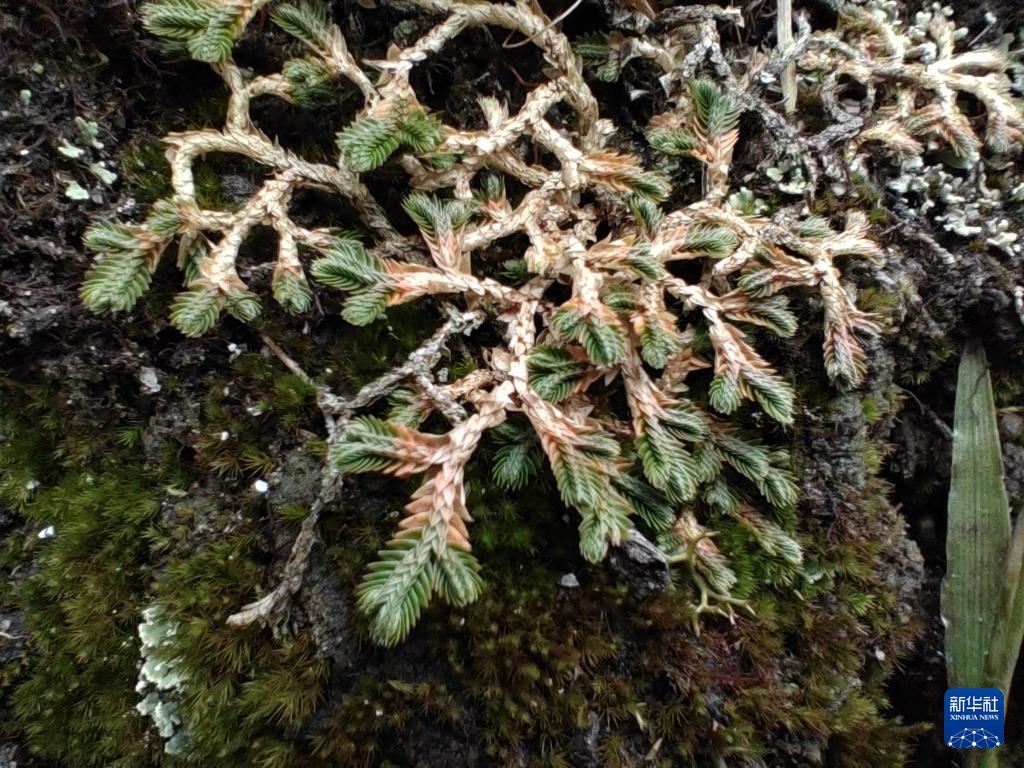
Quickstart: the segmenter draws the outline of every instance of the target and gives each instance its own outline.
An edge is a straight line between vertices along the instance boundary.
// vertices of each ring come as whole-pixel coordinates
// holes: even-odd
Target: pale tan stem
[[[777,22],[776,27],[778,47],[784,50],[793,44],[793,29],[792,0],[777,0]],[[797,100],[797,74],[795,61],[790,61],[783,70],[782,85],[785,112],[790,115],[795,111]]]

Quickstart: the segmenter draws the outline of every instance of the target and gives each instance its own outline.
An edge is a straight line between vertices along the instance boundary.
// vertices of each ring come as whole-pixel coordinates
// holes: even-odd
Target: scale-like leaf
[[[271,16],[273,23],[292,36],[314,49],[323,49],[326,45],[330,30],[327,19],[326,9],[322,3],[310,0],[294,3],[279,3],[273,9]]]
[[[533,350],[528,361],[529,382],[532,389],[542,398],[550,402],[559,402],[572,394],[586,370],[586,365],[565,350],[549,346],[539,346]]]
[[[172,324],[186,336],[195,337],[202,335],[212,328],[219,316],[223,305],[223,296],[213,289],[206,286],[199,286],[188,291],[179,293],[172,304],[170,316]]]
[[[287,272],[282,272],[275,275],[273,282],[273,290],[275,299],[291,314],[300,314],[306,312],[312,306],[313,294],[303,277]]]
[[[283,68],[283,74],[289,84],[291,97],[301,106],[311,109],[330,105],[335,102],[337,93],[333,81],[333,74],[321,61],[308,57],[303,59],[293,59],[286,62]]]
[[[352,325],[361,326],[368,325],[381,317],[386,309],[390,291],[387,286],[372,286],[351,294],[345,302],[342,314],[343,319]]]
[[[396,120],[392,117],[364,117],[356,120],[337,135],[338,146],[343,153],[349,169],[357,173],[373,170],[384,164],[400,145],[396,129]]]
[[[132,308],[150,286],[150,274],[144,254],[138,251],[108,253],[92,270],[83,285],[80,293],[82,301],[93,311],[126,311]]]

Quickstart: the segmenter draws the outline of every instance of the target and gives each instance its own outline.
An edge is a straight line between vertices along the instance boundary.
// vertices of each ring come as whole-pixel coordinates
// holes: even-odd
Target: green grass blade
[[[947,571],[942,590],[942,615],[946,630],[947,669],[950,687],[982,687],[987,685],[987,660],[1000,609],[1006,573],[1005,564],[1010,538],[1010,518],[1008,501],[1003,483],[1001,455],[991,383],[985,352],[980,342],[972,339],[966,346],[959,368],[955,409],[951,480],[948,506]]]
[[[1008,706],[1011,684],[1024,635],[1024,591],[1021,587],[1024,574],[1024,528],[1019,519],[1014,529],[1005,567],[1002,571],[1005,577],[1000,604],[1001,609],[997,618],[988,664],[989,678],[987,685],[999,688],[1004,694],[1005,706]]]

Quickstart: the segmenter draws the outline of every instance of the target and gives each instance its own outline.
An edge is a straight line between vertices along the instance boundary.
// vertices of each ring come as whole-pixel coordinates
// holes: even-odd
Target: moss
[[[889,320],[894,311],[898,308],[900,301],[900,296],[894,292],[880,288],[865,288],[858,290],[857,304],[863,311],[877,314]]]
[[[479,601],[461,610],[430,610],[409,642],[427,642],[430,669],[442,668],[442,681],[404,680],[399,686],[418,685],[424,700],[403,699],[387,688],[393,681],[367,674],[312,739],[320,755],[350,765],[408,764],[417,733],[476,727],[466,738],[484,751],[473,765],[513,765],[529,754],[529,765],[578,765],[585,732],[597,727],[601,765],[638,765],[650,753],[652,766],[704,765],[724,755],[759,756],[774,765],[801,765],[793,756],[803,734],[823,734],[843,765],[900,765],[914,730],[895,723],[885,715],[884,669],[865,649],[865,638],[908,635],[913,631],[897,623],[895,598],[877,578],[878,544],[858,539],[831,543],[814,522],[800,524],[808,558],[800,577],[754,548],[729,550],[757,618],[739,618],[735,627],[710,620],[702,637],[692,635],[691,584],[677,574],[675,587],[641,604],[629,596],[612,572],[578,563],[570,546],[572,523],[547,487],[536,482],[509,498],[493,489],[478,466],[470,483],[470,507],[475,518],[474,537],[488,586]],[[349,542],[333,549],[350,583],[387,532],[342,526],[329,534]],[[715,522],[722,549],[743,538],[723,521]],[[571,589],[558,586],[563,573],[575,570],[583,586]],[[874,483],[865,496],[884,504],[885,486]],[[380,736],[397,730],[410,735],[397,745]],[[855,743],[859,732],[874,733],[874,746]],[[881,508],[866,502],[864,515],[881,515]]]
[[[141,205],[148,206],[172,193],[170,167],[166,158],[167,147],[162,139],[152,138],[153,134],[163,136],[175,128],[171,123],[163,122],[152,127],[150,134],[134,138],[123,150],[121,156],[121,172],[125,180],[130,186],[133,195]],[[218,207],[223,204],[220,176],[224,169],[204,160],[196,165],[197,200],[203,207]],[[212,93],[190,103],[187,117],[192,128],[201,128],[223,123],[226,108],[221,94]]]
[[[138,451],[146,430],[135,420],[110,430],[106,445],[93,434],[89,453],[73,446],[86,445],[82,435],[67,430],[59,398],[42,391],[27,394],[12,389],[2,427],[6,440],[0,447],[0,502],[19,510],[26,524],[24,537],[9,537],[0,553],[0,565],[7,574],[31,561],[38,567],[29,578],[3,578],[2,602],[27,615],[30,653],[5,666],[0,680],[9,708],[0,735],[23,738],[40,757],[75,766],[155,766],[173,759],[163,755],[163,742],[136,711],[139,644],[136,633],[143,609],[155,601],[181,629],[165,653],[189,677],[181,702],[190,739],[189,764],[294,766],[294,730],[320,706],[328,664],[316,655],[307,633],[280,643],[256,630],[246,633],[227,628],[223,618],[251,595],[252,585],[261,579],[262,537],[203,500],[179,502],[170,517],[161,518],[158,490],[174,483],[187,486],[174,451],[157,453],[169,457],[166,465],[147,470]],[[279,376],[270,383],[271,411],[287,414],[308,404],[309,389]],[[208,419],[217,422],[236,407],[217,381],[205,410]],[[246,437],[254,449],[261,449],[259,421]],[[33,534],[51,525],[56,536],[41,541]],[[212,527],[230,534],[197,536],[196,529]],[[155,570],[165,551],[176,549],[164,565]]]
[[[318,418],[311,389],[261,354],[242,354],[230,378],[209,378],[192,459],[182,464],[173,445],[160,449],[164,466],[146,470],[136,452],[154,439],[143,421],[131,418],[106,430],[106,442],[65,427],[59,398],[39,391],[5,425],[3,498],[31,522],[28,533],[53,522],[60,534],[46,543],[26,536],[4,547],[4,566],[37,557],[41,570],[0,593],[29,613],[33,653],[4,668],[3,684],[14,691],[9,735],[19,732],[43,757],[69,765],[328,766],[411,765],[438,744],[460,744],[465,765],[578,765],[596,754],[601,766],[637,765],[698,766],[726,757],[759,758],[772,765],[801,765],[800,746],[821,737],[833,765],[900,765],[914,731],[887,716],[884,686],[890,664],[876,661],[871,644],[906,646],[913,629],[897,622],[897,597],[879,570],[886,486],[875,477],[884,450],[867,442],[863,457],[870,471],[854,514],[840,523],[786,514],[775,520],[801,539],[806,561],[795,571],[750,543],[735,521],[718,515],[712,522],[756,617],[705,620],[701,637],[692,635],[693,588],[684,572],[675,573],[672,588],[642,603],[630,596],[610,569],[584,565],[575,547],[575,524],[548,481],[537,479],[512,496],[496,490],[486,470],[494,445],[487,440],[468,477],[476,549],[488,585],[479,602],[462,609],[428,611],[405,651],[389,654],[364,646],[355,665],[361,674],[348,678],[318,656],[308,629],[279,639],[264,631],[229,629],[224,619],[275,577],[267,569],[277,519],[293,530],[306,508],[294,503],[263,516],[263,502],[245,493],[251,474],[266,472],[285,447],[305,441],[300,430]],[[138,656],[135,630],[142,610],[156,603],[180,629],[160,654],[187,675],[178,702],[190,740],[182,759],[162,755],[163,742],[134,711]],[[384,513],[400,504],[403,489],[368,484],[348,502],[350,513],[327,517],[324,532],[343,590],[349,591],[391,531]],[[860,401],[867,422],[881,419],[901,405],[896,389]],[[417,344],[411,319],[375,331],[389,345]],[[225,466],[230,506],[195,482]],[[169,485],[192,490],[159,513],[158,494]],[[345,361],[363,353],[351,340],[333,350]],[[17,489],[36,477],[42,485],[27,497]],[[570,571],[583,583],[574,589],[558,585]]]
[[[134,195],[140,204],[147,206],[171,194],[170,175],[170,167],[166,158],[166,148],[162,140],[156,139],[137,139],[124,149],[121,161],[122,174],[132,190]]]
[[[265,476],[274,470],[276,463],[270,444],[273,436],[280,436],[281,430],[294,435],[302,427],[312,422],[318,413],[315,402],[315,388],[294,375],[286,373],[262,356],[249,353],[240,356],[234,363],[235,379],[213,378],[208,382],[208,393],[204,399],[197,437],[194,444],[197,462],[202,470],[218,476],[232,478]]]
[[[30,418],[53,401],[37,393],[32,397],[7,389],[3,431],[7,438],[0,449],[0,462],[5,476],[0,501],[19,510],[27,526],[19,545],[7,548],[0,563],[7,574],[3,602],[25,613],[29,634],[29,653],[4,669],[4,687],[9,710],[0,731],[11,737],[14,727],[35,754],[68,766],[152,766],[160,763],[160,744],[147,737],[147,725],[135,712],[138,645],[135,635],[143,594],[149,582],[148,553],[162,540],[155,523],[159,506],[150,488],[151,481],[132,450],[109,447],[109,453],[92,458],[66,448],[72,437],[53,427],[52,420]],[[36,566],[31,576],[14,580],[15,565],[31,562]],[[35,533],[53,526],[56,535],[40,540]],[[26,477],[39,484],[32,492],[24,493]]]
[[[326,362],[336,375],[331,378],[331,383],[343,383],[343,388],[357,388],[369,383],[394,367],[397,361],[403,360],[430,335],[441,322],[424,312],[424,307],[407,304],[389,309],[383,319],[364,327],[347,328],[344,337],[327,350]]]
[[[232,210],[224,198],[221,174],[213,165],[205,162],[197,165],[195,173],[196,202],[202,208],[213,209]]]
[[[238,529],[191,554],[172,558],[156,587],[155,602],[178,627],[172,644],[159,655],[184,674],[187,681],[179,701],[188,738],[188,764],[219,766],[294,766],[294,729],[309,719],[323,701],[328,662],[318,657],[306,632],[278,643],[258,630],[240,631],[226,626],[223,620],[250,596],[251,585],[259,580],[259,567],[254,560],[259,551],[259,536]]]
[[[390,734],[408,733],[418,728],[451,728],[462,724],[465,713],[463,706],[440,681],[409,682],[395,679],[381,680],[369,674],[358,678],[351,691],[343,696],[338,707],[325,724],[311,739],[314,755],[332,765],[395,765],[382,756],[389,752]]]

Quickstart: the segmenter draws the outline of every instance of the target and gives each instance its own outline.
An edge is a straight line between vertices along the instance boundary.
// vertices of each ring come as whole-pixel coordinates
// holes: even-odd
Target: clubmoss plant
[[[736,22],[738,12],[710,7],[674,7],[661,18],[663,34],[582,40],[576,49],[537,5],[415,0],[416,7],[444,18],[414,42],[362,67],[321,3],[228,0],[155,0],[143,8],[144,23],[171,51],[210,63],[230,91],[225,125],[166,136],[173,195],[156,203],[141,225],[98,223],[84,241],[103,256],[82,288],[82,299],[95,310],[127,311],[148,288],[152,273],[173,241],[187,288],[172,304],[171,322],[190,337],[210,331],[225,311],[245,323],[258,320],[263,300],[238,275],[239,250],[258,228],[270,228],[278,239],[271,286],[275,300],[291,314],[312,312],[317,284],[346,293],[341,317],[356,327],[375,323],[389,308],[430,296],[463,301],[436,342],[489,321],[502,340],[486,352],[486,365],[455,381],[439,381],[432,365],[396,368],[415,385],[391,417],[357,415],[346,405],[338,430],[329,429],[328,475],[371,471],[421,479],[394,536],[372,564],[357,593],[376,640],[389,646],[405,638],[434,594],[456,607],[476,601],[483,587],[471,542],[464,473],[486,431],[497,430],[504,440],[494,479],[512,490],[547,463],[564,503],[579,512],[579,550],[590,563],[642,532],[656,539],[666,560],[684,566],[699,596],[695,611],[732,614],[743,577],[731,566],[729,549],[761,548],[796,573],[804,562],[800,543],[790,534],[798,494],[787,453],[738,428],[738,417],[747,404],[783,428],[793,424],[796,406],[792,384],[767,358],[765,337],[790,338],[798,329],[789,301],[812,292],[823,310],[823,367],[838,387],[857,387],[868,373],[864,341],[880,332],[875,317],[857,307],[840,269],[848,261],[883,262],[864,210],[848,209],[843,221],[807,214],[800,204],[778,208],[769,219],[729,179],[742,116],[754,112],[778,137],[780,165],[799,170],[803,192],[816,191],[821,163],[856,165],[863,147],[877,140],[905,155],[923,152],[920,136],[936,137],[970,160],[983,149],[955,95],[969,92],[985,106],[988,146],[998,152],[1024,139],[1019,111],[1008,95],[1007,60],[992,51],[955,52],[954,29],[941,13],[928,23],[929,42],[912,39],[889,20],[862,8],[843,13],[838,30],[812,34],[802,18],[793,44],[771,56],[756,56],[741,77],[722,54],[716,25]],[[467,29],[493,25],[521,35],[541,50],[549,67],[515,114],[497,98],[481,96],[482,129],[448,124],[421,103],[410,78],[413,69]],[[648,58],[662,71],[663,111],[652,117],[646,134],[653,152],[696,161],[704,177],[700,199],[680,200],[665,174],[647,169],[636,152],[625,151],[585,79],[583,61],[598,65],[598,79],[615,80],[631,58]],[[312,161],[280,146],[255,125],[249,112],[254,99],[274,98],[312,109],[324,104],[344,80],[364,99],[361,111],[338,131],[334,161]],[[203,206],[197,194],[195,162],[212,152],[241,156],[264,167],[269,174],[249,200],[233,210]],[[809,141],[767,103],[761,90],[794,63],[836,125]],[[304,48],[275,74],[253,75],[234,62],[233,47],[262,11]],[[306,186],[346,197],[368,236],[299,224],[290,211],[293,195]],[[395,216],[375,199],[363,177],[389,163],[405,172],[410,189],[402,208],[421,236],[402,236]],[[855,119],[837,101],[845,80],[859,81],[883,106]],[[526,242],[517,262],[495,276],[492,252],[512,236]],[[360,403],[394,392],[399,382],[386,376]],[[546,165],[528,163],[521,150],[531,146],[553,160]],[[687,51],[680,29],[698,28],[701,43]],[[339,415],[338,400],[320,393],[325,418]],[[716,539],[712,519],[729,518],[731,535]],[[450,422],[438,431],[432,412]],[[509,196],[510,181],[526,192]]]

